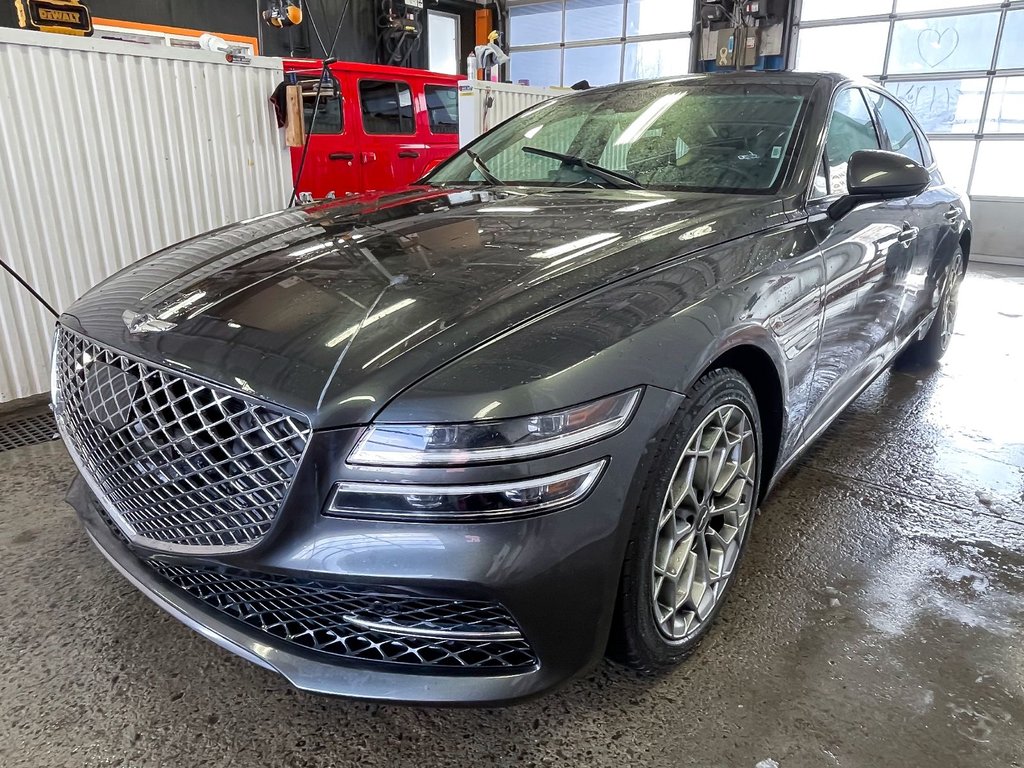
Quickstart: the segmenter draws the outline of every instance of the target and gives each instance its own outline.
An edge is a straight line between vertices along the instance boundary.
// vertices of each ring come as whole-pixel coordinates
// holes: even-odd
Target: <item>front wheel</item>
[[[747,540],[756,507],[760,482],[761,426],[756,401],[748,382],[733,369],[718,369],[702,377],[689,392],[684,405],[666,431],[641,495],[621,579],[612,655],[637,670],[654,671],[674,664],[688,656],[705,636],[724,601]]]
[[[953,335],[959,301],[959,293],[965,273],[965,263],[962,251],[958,248],[942,277],[939,305],[929,330],[923,338],[911,342],[901,353],[896,362],[898,367],[917,367],[937,364],[947,351]]]

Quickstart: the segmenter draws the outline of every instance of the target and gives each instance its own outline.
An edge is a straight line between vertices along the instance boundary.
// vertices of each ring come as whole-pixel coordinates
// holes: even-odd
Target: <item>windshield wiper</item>
[[[562,161],[565,165],[578,167],[587,172],[602,179],[617,188],[628,188],[641,189],[645,188],[636,179],[625,173],[601,167],[575,155],[561,153],[530,146],[523,146],[521,151]]]
[[[494,175],[490,170],[486,164],[474,150],[465,149],[464,152],[471,160],[476,169],[487,182],[493,185],[502,186],[506,184],[503,181]]]

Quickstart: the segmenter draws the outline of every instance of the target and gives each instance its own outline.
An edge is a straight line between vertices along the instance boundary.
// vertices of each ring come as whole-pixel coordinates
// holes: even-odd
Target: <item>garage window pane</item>
[[[1007,12],[997,65],[999,69],[1014,68],[1024,68],[1024,47],[1021,42],[1024,38],[1024,9]]]
[[[565,6],[565,40],[570,41],[577,41],[607,38],[622,38],[624,6],[623,0],[567,0]]]
[[[986,83],[983,78],[965,79],[908,81],[902,82],[889,82],[886,87],[909,108],[927,133],[977,133]]]
[[[896,9],[898,13],[918,12],[956,8],[964,8],[980,6],[994,6],[999,4],[999,0],[897,0]]]
[[[994,78],[985,125],[985,132],[1002,133],[1024,133],[1024,76]]]
[[[693,0],[627,0],[627,36],[659,34],[690,31],[692,25],[694,8]]]
[[[519,46],[561,42],[562,26],[562,2],[546,2],[511,7],[509,11],[510,15],[510,45]]]
[[[1000,13],[983,13],[979,14],[928,19],[906,19],[895,22],[888,72],[893,73],[934,72],[978,70],[987,71],[991,63]]]
[[[836,71],[854,75],[876,75],[882,72],[889,27],[888,22],[872,22],[870,23],[802,29],[798,39],[797,69],[805,71]]]
[[[930,140],[930,145],[937,164],[946,182],[961,192],[966,194],[975,145],[975,141]]]
[[[566,48],[564,52],[564,64],[563,85],[570,86],[584,79],[594,86],[620,82],[621,45],[604,45],[575,48]]]
[[[1024,197],[1024,191],[1021,187],[1020,177],[1016,167],[1019,160],[1024,154],[1024,141],[983,141],[979,148],[972,187],[970,191],[972,195],[1011,197]]]
[[[625,61],[623,79],[629,80],[665,77],[685,74],[689,71],[690,40],[686,38],[675,40],[664,40],[635,43],[628,43],[625,48]]]
[[[837,2],[837,0],[803,0],[801,16],[801,21],[808,21],[847,18],[889,14],[892,10],[892,0],[860,0],[856,2]]]
[[[526,81],[526,84],[536,86],[559,86],[560,82],[561,50],[556,49],[533,51],[519,51],[513,52],[510,63],[511,71],[511,79],[515,82]]]

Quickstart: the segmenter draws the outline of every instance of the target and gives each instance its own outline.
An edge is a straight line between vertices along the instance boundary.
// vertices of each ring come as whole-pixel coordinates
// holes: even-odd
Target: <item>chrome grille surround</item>
[[[514,672],[537,665],[536,657],[511,616],[502,606],[488,602],[439,599],[398,594],[326,582],[302,580],[265,573],[256,574],[213,566],[172,564],[157,558],[143,561],[169,582],[201,602],[259,631],[313,651],[358,661],[438,668],[451,672]]]
[[[158,551],[189,554],[212,554],[239,551],[253,547],[267,534],[279,512],[309,438],[310,425],[301,417],[158,367],[96,343],[60,325],[54,341],[53,384],[54,409],[58,427],[76,464],[115,524],[131,543]]]

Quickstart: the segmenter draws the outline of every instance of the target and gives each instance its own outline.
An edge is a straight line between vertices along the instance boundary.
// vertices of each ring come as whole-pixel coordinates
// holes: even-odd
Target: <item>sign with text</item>
[[[26,0],[28,11],[28,20],[31,26],[41,31],[84,36],[90,36],[93,32],[92,20],[88,8],[76,0]]]

